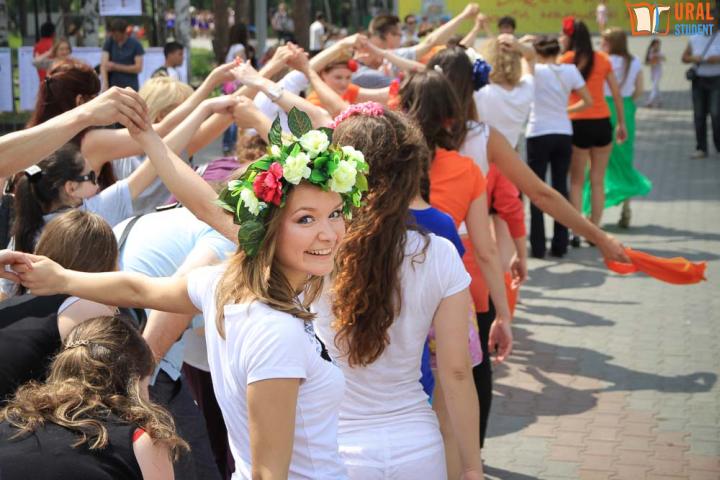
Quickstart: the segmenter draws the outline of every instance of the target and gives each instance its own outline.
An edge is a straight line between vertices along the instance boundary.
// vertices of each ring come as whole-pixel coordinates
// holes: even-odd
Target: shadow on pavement
[[[720,234],[708,232],[699,232],[674,228],[661,225],[644,225],[632,226],[627,229],[622,229],[614,225],[603,225],[603,229],[611,233],[620,233],[624,236],[628,236],[632,237],[637,235],[659,237],[657,241],[669,243],[678,242],[686,242],[692,240],[699,240],[720,242]]]
[[[494,468],[485,464],[483,468],[485,476],[489,480],[537,480],[538,477],[517,473],[502,469],[498,468]]]

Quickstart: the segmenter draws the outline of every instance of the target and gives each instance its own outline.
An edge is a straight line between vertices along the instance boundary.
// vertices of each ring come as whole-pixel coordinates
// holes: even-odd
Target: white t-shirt
[[[508,90],[498,85],[490,83],[473,94],[480,120],[495,128],[504,135],[512,147],[516,147],[523,127],[527,119],[534,96],[534,84],[533,75],[525,74],[512,90]]]
[[[631,97],[635,90],[635,83],[638,76],[642,69],[642,63],[633,55],[626,78],[625,73],[625,60],[622,56],[616,55],[608,55],[616,78],[620,88],[621,97]],[[607,82],[605,82],[604,89],[605,96],[611,96],[611,92]]]
[[[321,357],[319,343],[315,337],[312,325],[288,314],[277,311],[260,302],[224,305],[225,340],[220,337],[214,320],[206,323],[205,334],[214,391],[227,426],[229,441],[236,467],[233,478],[252,479],[251,453],[248,423],[247,390],[249,384],[267,379],[288,378],[301,378],[297,402],[293,448],[288,479],[327,480],[346,479],[347,475],[339,455],[337,441],[338,409],[343,396],[344,382],[342,371]],[[193,304],[209,319],[216,319],[215,295],[217,284],[227,265],[197,269],[188,275],[188,294]]]
[[[529,138],[543,135],[558,134],[572,135],[572,125],[567,112],[568,101],[571,91],[580,89],[585,85],[585,81],[577,68],[574,64],[535,64],[535,96],[531,108],[525,136]]]
[[[720,56],[720,34],[711,36],[699,35],[692,36],[689,40],[689,44],[691,48],[691,54],[699,56],[705,52],[703,58],[705,59],[712,56]],[[701,63],[697,69],[698,76],[706,77],[715,76],[720,76],[720,64],[713,64]],[[712,42],[708,48],[708,43],[712,41]],[[707,46],[707,51],[705,51]]]
[[[312,51],[321,50],[323,47],[323,43],[322,38],[325,33],[325,29],[321,21],[316,21],[311,24],[309,30],[309,50]]]
[[[424,257],[421,253],[424,245],[424,236],[411,230],[407,235],[406,256],[400,270],[402,303],[399,314],[387,331],[390,342],[380,357],[368,366],[351,368],[335,344],[335,332],[331,326],[333,319],[329,287],[312,308],[318,313],[315,323],[319,336],[341,368],[346,378],[345,396],[340,408],[339,440],[341,453],[349,464],[374,466],[376,458],[385,458],[387,463],[405,463],[418,457],[430,455],[437,449],[443,450],[437,419],[419,382],[422,351],[435,313],[442,300],[461,291],[469,286],[470,278],[455,248],[449,240],[431,234],[427,237],[429,242]]]
[[[459,154],[472,158],[479,167],[484,175],[487,176],[489,169],[489,163],[487,153],[487,146],[489,138],[490,128],[486,123],[471,120],[466,123],[468,130],[463,143],[459,150]]]
[[[225,63],[229,63],[235,60],[236,57],[240,57],[243,61],[246,60],[246,50],[243,44],[238,43],[231,45],[229,49],[225,59]]]

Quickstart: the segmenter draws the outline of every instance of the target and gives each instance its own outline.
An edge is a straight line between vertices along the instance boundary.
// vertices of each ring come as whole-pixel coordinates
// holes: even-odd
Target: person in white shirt
[[[568,113],[582,110],[592,104],[592,98],[578,69],[574,64],[557,64],[556,60],[560,52],[560,46],[557,38],[545,36],[535,40],[534,47],[537,53],[537,63],[535,67],[535,93],[526,130],[528,164],[540,179],[545,180],[548,167],[550,167],[553,188],[559,192],[564,198],[568,199],[568,188],[567,177],[572,156],[572,126]],[[543,212],[533,203],[531,207],[531,253],[536,258],[544,258],[546,251],[546,243]],[[561,223],[555,220],[550,252],[553,257],[561,257],[566,254],[569,241],[568,228]],[[576,92],[583,98],[568,108],[568,100],[571,92]]]
[[[600,0],[600,1],[596,8],[596,19],[598,26],[598,31],[602,33],[605,31],[608,19],[609,14],[607,4],[607,0]]]
[[[300,139],[284,146],[277,136],[268,154],[220,193],[220,201],[233,215],[226,218],[239,224],[235,234],[240,247],[227,263],[194,271],[187,276],[153,279],[137,274],[119,273],[96,275],[67,271],[45,257],[32,256],[32,269],[13,266],[24,286],[43,296],[54,290],[66,290],[84,298],[186,314],[202,312],[209,321],[205,330],[210,368],[217,399],[227,423],[231,449],[237,467],[233,478],[286,478],[296,480],[342,480],[348,478],[337,445],[338,411],[344,390],[344,377],[335,364],[322,357],[322,348],[309,321],[315,317],[307,308],[322,290],[323,278],[332,272],[351,206],[360,204],[367,182],[364,175],[368,170],[360,151],[331,144],[325,131],[298,131],[310,122],[306,117],[294,129]],[[150,128],[134,137],[152,160],[184,165]],[[326,174],[325,163],[314,166],[318,158],[336,163],[333,176]],[[333,158],[323,155],[332,148]]]
[[[430,327],[434,327],[437,345],[438,371],[453,431],[458,442],[463,480],[482,478],[478,431],[478,402],[474,389],[467,345],[470,279],[454,246],[446,239],[422,233],[408,225],[410,203],[420,191],[420,180],[428,155],[424,140],[404,115],[390,111],[375,103],[352,106],[342,114],[334,135],[335,142],[350,143],[363,152],[370,168],[368,201],[356,213],[338,253],[338,269],[332,285],[312,307],[318,312],[316,323],[318,334],[345,374],[346,392],[341,405],[338,438],[340,452],[352,480],[446,479],[447,475],[443,442],[436,417],[419,382],[422,350]]]
[[[311,56],[313,56],[320,52],[323,48],[325,34],[326,30],[324,25],[325,17],[324,13],[318,11],[315,16],[315,21],[309,26],[309,52]]]
[[[174,41],[166,43],[163,49],[165,60],[164,64],[153,72],[152,77],[162,76],[166,76],[181,82],[183,77],[180,72],[180,68],[184,62],[184,49],[183,45]]]

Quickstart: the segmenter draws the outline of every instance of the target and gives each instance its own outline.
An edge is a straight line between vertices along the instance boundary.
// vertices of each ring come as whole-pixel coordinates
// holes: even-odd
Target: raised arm
[[[479,7],[477,3],[469,3],[461,13],[433,31],[418,45],[414,47],[417,59],[426,54],[433,46],[445,44],[461,25],[464,20],[474,18],[479,12]]]
[[[82,153],[95,170],[99,170],[104,163],[119,158],[142,154],[142,152],[130,138],[130,132],[126,129],[101,129],[88,132],[82,143]],[[172,111],[160,122],[152,126],[160,136],[165,136],[195,109],[214,89],[217,85],[233,77],[229,72],[234,66],[233,62],[216,67],[198,89],[179,106]]]
[[[472,300],[467,289],[442,300],[433,318],[435,333],[439,383],[447,409],[449,420],[457,443],[464,474],[462,479],[483,479],[479,440],[477,429],[479,422],[479,411],[477,394],[474,385],[468,349],[458,347],[467,346],[468,330],[468,316]]]
[[[483,31],[488,37],[492,37],[493,35],[489,28],[488,20],[486,15],[482,13],[478,13],[475,18],[475,21],[473,27],[463,39],[460,43],[464,46],[470,48],[474,48],[475,43],[478,35]]]
[[[13,174],[43,159],[69,141],[84,129],[94,126],[103,126],[118,122],[131,129],[146,129],[149,125],[146,105],[136,92],[129,88],[125,89],[114,87],[90,101],[34,127],[9,134],[0,137],[0,177]]]
[[[128,272],[113,272],[91,273],[68,270],[46,257],[26,254],[32,262],[31,269],[24,265],[13,265],[13,269],[17,272],[23,285],[37,295],[68,294],[103,304],[128,307],[149,308],[178,313],[200,313],[188,297],[186,277],[151,278],[140,274]]]
[[[163,182],[173,195],[198,218],[214,228],[224,236],[232,241],[237,242],[238,227],[233,222],[232,217],[214,203],[217,195],[213,188],[188,165],[170,150],[158,135],[151,128],[134,136],[135,141],[139,144],[151,160]]]

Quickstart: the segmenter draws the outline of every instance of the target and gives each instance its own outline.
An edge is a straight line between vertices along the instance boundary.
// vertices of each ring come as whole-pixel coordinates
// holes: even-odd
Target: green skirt
[[[652,188],[652,182],[633,167],[636,105],[631,97],[623,97],[623,103],[628,137],[624,143],[618,144],[613,140],[612,150],[610,155],[608,167],[605,176],[605,208],[617,205],[632,197],[647,195]],[[591,191],[588,173],[586,175],[583,194],[583,213],[589,216],[591,208]],[[614,131],[616,124],[616,109],[611,97],[605,97],[611,112],[611,123]]]

